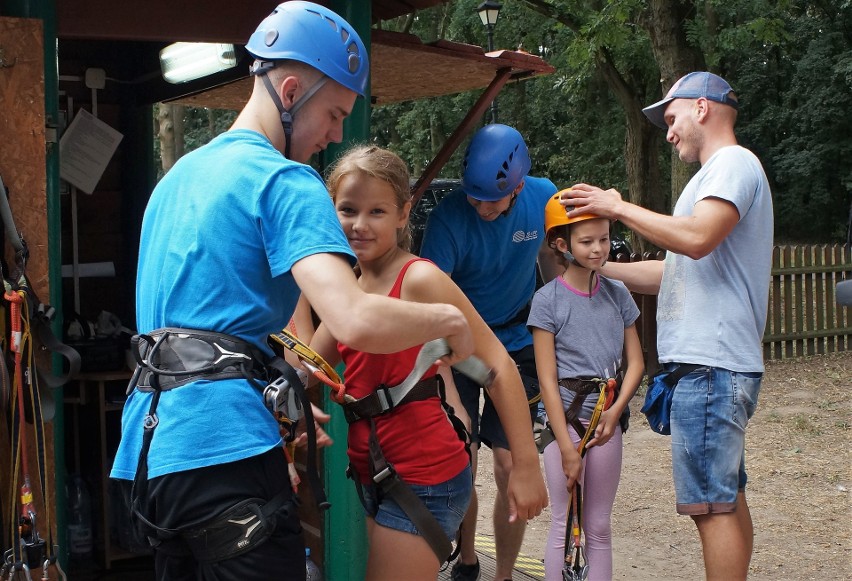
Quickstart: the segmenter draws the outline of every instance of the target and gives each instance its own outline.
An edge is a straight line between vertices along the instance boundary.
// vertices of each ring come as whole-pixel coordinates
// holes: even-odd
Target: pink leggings
[[[582,527],[585,534],[585,550],[589,571],[589,581],[609,581],[612,577],[612,558],[611,513],[620,477],[622,458],[622,431],[618,426],[611,439],[605,445],[587,448],[582,476]],[[566,477],[562,469],[561,453],[558,444],[555,440],[544,449],[543,456],[545,475],[550,497],[552,516],[544,560],[546,581],[561,581],[564,558],[565,536],[569,497]],[[579,437],[569,425],[569,432],[575,447],[579,442]]]

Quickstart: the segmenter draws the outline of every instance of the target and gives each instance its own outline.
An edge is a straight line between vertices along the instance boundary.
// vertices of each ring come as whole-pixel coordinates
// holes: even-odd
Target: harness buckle
[[[388,464],[385,468],[373,476],[373,480],[376,485],[380,485],[383,481],[390,477],[396,476],[396,472],[392,465]]]
[[[155,429],[159,422],[158,418],[156,414],[150,414],[145,417],[143,421],[143,425],[144,429],[149,430]]]
[[[376,396],[381,408],[381,414],[391,411],[395,406],[390,389],[391,388],[382,382],[376,389]]]

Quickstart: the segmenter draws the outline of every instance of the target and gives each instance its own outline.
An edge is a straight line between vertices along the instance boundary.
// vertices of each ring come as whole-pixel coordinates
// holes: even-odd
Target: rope
[[[585,580],[588,576],[588,565],[585,558],[584,544],[582,536],[582,488],[579,482],[576,482],[571,492],[571,496],[566,524],[567,531],[565,543],[565,561],[563,572],[566,580],[575,581]],[[589,423],[582,436],[577,451],[583,459],[586,453],[588,444],[596,430],[603,412],[610,407],[613,402],[617,383],[615,379],[610,378],[606,380],[600,379],[596,380],[600,389],[597,401]],[[574,552],[573,556],[568,543],[568,538],[572,539]]]

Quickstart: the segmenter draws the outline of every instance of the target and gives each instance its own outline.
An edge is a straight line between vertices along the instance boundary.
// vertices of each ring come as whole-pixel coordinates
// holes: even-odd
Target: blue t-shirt
[[[677,201],[673,216],[689,216],[697,202],[710,197],[725,200],[737,206],[739,221],[729,235],[708,255],[697,260],[671,252],[667,253],[657,306],[657,340],[659,361],[709,365],[737,372],[760,372],[764,371],[762,341],[767,313],[773,242],[773,206],[769,184],[760,162],[753,153],[739,146],[728,146],[717,151],[692,178]]]
[[[181,158],[155,188],[143,218],[136,288],[137,327],[141,334],[163,326],[209,330],[237,336],[267,351],[266,336],[287,326],[300,293],[290,270],[296,261],[316,253],[340,253],[355,261],[321,177],[311,167],[287,160],[261,135],[249,130],[231,130],[217,137],[207,145]],[[148,477],[235,461],[261,454],[281,443],[277,423],[263,404],[260,392],[246,380],[223,380],[214,382],[200,381],[164,392],[157,407],[158,421],[148,457]],[[151,395],[133,390],[126,403],[122,419],[122,438],[111,474],[113,478],[133,479],[142,439],[142,421],[148,411]]]
[[[536,278],[536,262],[539,250],[544,241],[544,209],[548,200],[558,189],[549,179],[526,177],[524,186],[509,214],[488,222],[481,219],[460,188],[443,199],[429,216],[420,255],[435,262],[442,271],[447,272],[468,298],[487,324],[496,326],[509,321],[529,303],[535,290]],[[494,331],[508,351],[517,351],[533,342],[523,320],[516,325]]]

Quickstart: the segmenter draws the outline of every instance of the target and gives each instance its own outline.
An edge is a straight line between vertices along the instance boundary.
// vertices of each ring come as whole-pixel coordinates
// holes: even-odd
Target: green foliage
[[[755,151],[762,160],[773,188],[776,218],[776,239],[780,242],[827,242],[844,240],[846,235],[846,216],[852,200],[852,123],[847,116],[852,103],[852,45],[849,34],[852,24],[849,12],[841,10],[839,2],[767,4],[743,2],[737,4],[737,23],[728,27],[719,44],[719,58],[731,71],[724,73],[739,94],[742,104],[737,128],[741,143]]]
[[[589,40],[591,33],[580,34],[564,24],[528,9],[520,2],[506,2],[494,31],[494,46],[500,48],[520,48],[543,57],[558,68],[557,74],[506,86],[498,97],[498,121],[516,127],[525,135],[533,161],[532,174],[547,176],[562,188],[582,180],[622,188],[627,184],[623,159],[624,117],[597,73],[594,64],[594,43]],[[372,114],[371,133],[376,142],[395,151],[408,161],[416,177],[442,145],[431,141],[432,130],[439,124],[447,138],[480,94],[475,92],[378,108]],[[606,3],[603,10],[591,9],[581,0],[574,0],[561,8],[574,11],[570,18],[579,18],[603,40],[620,39],[626,60],[639,68],[648,68],[651,63],[646,43],[640,50],[634,37],[645,34],[626,21],[641,3],[632,0]],[[436,40],[437,22],[447,14],[446,39],[486,46],[486,32],[475,11],[478,1],[459,0],[448,4],[419,12],[410,30],[425,42]],[[464,143],[445,166],[439,177],[458,177]],[[383,23],[383,27],[399,30],[402,20]],[[487,112],[480,126],[489,120]],[[636,64],[643,57],[644,64]]]
[[[681,31],[690,48],[697,49],[708,68],[727,78],[742,100],[736,132],[742,145],[753,150],[763,163],[773,189],[776,215],[776,236],[779,242],[827,242],[843,240],[852,196],[852,122],[847,114],[852,104],[852,5],[848,0],[671,0],[672,8],[686,8]],[[522,49],[541,56],[557,68],[554,74],[506,86],[497,98],[499,122],[517,127],[527,139],[533,160],[532,174],[548,177],[561,188],[582,180],[628,192],[625,152],[627,133],[624,93],[617,99],[612,87],[624,87],[639,107],[660,98],[660,70],[650,46],[649,25],[652,15],[647,0],[506,0],[494,33],[495,48]],[[473,92],[374,108],[371,123],[372,140],[399,153],[410,164],[414,178],[420,175],[481,93]],[[455,0],[380,24],[383,28],[409,31],[427,43],[441,38],[486,47],[488,38],[475,10],[480,0]],[[186,109],[185,150],[193,150],[232,124],[234,113]],[[445,166],[438,177],[458,177],[464,142]],[[663,142],[659,150],[642,154],[658,156],[665,181],[672,147]],[[658,195],[667,196],[668,190],[664,182]]]
[[[204,145],[216,136],[225,131],[232,125],[238,112],[229,110],[185,107],[183,119],[183,146],[185,154]],[[158,119],[160,104],[153,106],[154,154],[154,159],[159,160],[161,155],[161,145],[159,133]],[[162,164],[158,164],[158,170],[157,180],[161,179],[164,174]]]
[[[186,152],[196,149],[217,135],[225,131],[232,125],[236,118],[236,112],[228,110],[186,107],[185,111],[184,124],[184,139]]]

